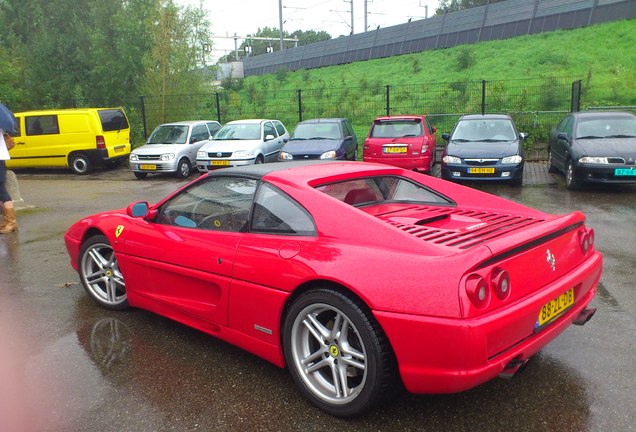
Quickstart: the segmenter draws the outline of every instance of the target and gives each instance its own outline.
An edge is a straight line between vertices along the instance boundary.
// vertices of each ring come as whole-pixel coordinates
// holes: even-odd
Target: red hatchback
[[[388,116],[376,118],[371,127],[369,134],[364,143],[363,154],[363,161],[383,163],[421,172],[429,173],[435,162],[436,128],[430,125],[429,120],[423,115],[401,115],[399,116]]]

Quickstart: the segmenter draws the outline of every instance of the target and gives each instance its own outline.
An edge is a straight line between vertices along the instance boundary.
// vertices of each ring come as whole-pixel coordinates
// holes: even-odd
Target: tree
[[[439,6],[436,11],[436,15],[442,15],[445,13],[468,9],[484,5],[488,3],[496,3],[505,0],[439,0]]]

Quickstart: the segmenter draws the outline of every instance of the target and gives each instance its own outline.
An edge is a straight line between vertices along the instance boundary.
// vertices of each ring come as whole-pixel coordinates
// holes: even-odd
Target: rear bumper
[[[394,157],[374,157],[364,156],[362,161],[367,162],[385,164],[395,166],[405,169],[411,170],[415,170],[423,172],[430,172],[433,162],[433,156],[427,155],[428,156],[402,158]]]
[[[406,389],[413,393],[450,393],[464,391],[497,377],[506,369],[512,360],[527,360],[571,325],[586,308],[593,298],[601,275],[602,261],[600,254],[596,253],[583,265],[548,286],[540,288],[531,296],[514,302],[487,315],[469,319],[454,319],[416,316],[384,312],[374,313],[390,340],[398,361],[400,373]],[[538,330],[534,327],[542,305],[575,286],[575,304],[553,322]],[[509,338],[510,332],[523,330],[524,337],[493,353],[493,348],[503,339]]]

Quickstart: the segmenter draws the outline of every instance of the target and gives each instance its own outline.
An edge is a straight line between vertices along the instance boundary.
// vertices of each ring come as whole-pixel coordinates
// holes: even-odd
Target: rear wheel
[[[191,166],[189,160],[185,158],[184,158],[179,161],[176,174],[178,178],[183,179],[187,178],[190,175],[191,171]]]
[[[292,303],[285,320],[283,341],[286,360],[294,380],[306,397],[314,404],[331,415],[345,417],[359,415],[386,399],[397,380],[397,368],[393,353],[386,337],[366,306],[359,300],[329,288],[321,288],[304,293]]]
[[[72,153],[69,157],[69,165],[71,169],[75,174],[80,175],[85,175],[89,173],[91,169],[91,164],[88,158],[85,153],[80,152]]]

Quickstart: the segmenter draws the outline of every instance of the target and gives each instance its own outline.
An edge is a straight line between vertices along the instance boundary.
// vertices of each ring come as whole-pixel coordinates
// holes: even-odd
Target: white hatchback
[[[198,150],[210,141],[215,134],[221,129],[221,124],[215,121],[186,121],[163,124],[159,126],[152,132],[145,145],[132,151],[130,157],[130,167],[137,179],[143,179],[150,173],[176,173],[178,178],[185,178],[189,176],[194,166]]]
[[[277,161],[282,147],[289,139],[289,133],[283,124],[278,120],[258,119],[232,121],[228,123],[216,134],[212,140],[200,148],[197,154],[196,161],[197,169],[201,172],[223,167],[249,165]]]

